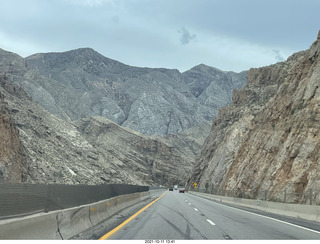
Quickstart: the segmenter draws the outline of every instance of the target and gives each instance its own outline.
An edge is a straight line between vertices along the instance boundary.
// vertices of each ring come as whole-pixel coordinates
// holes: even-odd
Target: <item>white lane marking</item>
[[[187,203],[190,205],[191,207],[191,203]]]
[[[196,208],[194,208],[195,211],[200,211]]]
[[[186,199],[185,202],[188,202]]]
[[[272,220],[285,224],[298,228],[309,231],[319,234],[320,234],[320,231],[318,231],[304,227],[294,224],[280,220],[270,217],[258,214],[243,210],[233,207],[225,205],[221,203],[214,202],[213,200],[206,199],[206,198],[194,195],[195,196],[215,204],[229,208],[243,212],[251,214],[257,216]]]
[[[216,224],[214,223],[209,219],[207,219],[207,222],[211,223],[210,224],[214,226]]]

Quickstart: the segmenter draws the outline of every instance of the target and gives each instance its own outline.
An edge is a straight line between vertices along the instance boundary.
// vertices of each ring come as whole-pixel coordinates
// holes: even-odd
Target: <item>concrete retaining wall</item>
[[[146,192],[142,192],[124,195],[119,196],[95,203],[53,212],[36,214],[34,215],[16,219],[11,219],[0,221],[0,239],[25,240],[68,239],[84,231],[124,209],[146,199],[151,195],[159,191],[158,189]]]
[[[283,203],[274,202],[257,200],[221,196],[204,193],[189,191],[188,193],[204,197],[204,198],[211,199],[218,201],[251,208],[277,214],[298,218],[306,219],[311,221],[320,222],[320,206],[295,204]]]

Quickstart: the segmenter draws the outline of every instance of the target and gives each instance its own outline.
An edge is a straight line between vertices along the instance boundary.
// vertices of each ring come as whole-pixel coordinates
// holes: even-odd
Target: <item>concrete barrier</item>
[[[189,191],[188,193],[204,197],[205,198],[236,205],[239,206],[247,207],[276,214],[284,215],[286,216],[298,218],[318,222],[320,222],[320,206],[312,205],[293,204],[287,203],[282,203],[250,199],[246,199],[230,197],[221,196],[204,193]]]
[[[28,216],[20,219],[16,219],[6,220],[0,222],[0,239],[7,239],[18,240],[25,239],[23,240],[30,239],[40,239],[44,240],[51,239],[61,239],[61,237],[58,230],[58,226],[56,217],[56,213],[49,213],[47,214],[36,214],[36,216]]]
[[[61,235],[62,239],[68,239],[75,235],[88,229],[93,226],[93,225],[90,220],[90,209],[87,205],[82,207],[77,207],[61,211],[58,212],[56,216],[57,216],[58,229]]]
[[[47,213],[42,213],[20,218],[0,221],[0,239],[19,240],[21,239],[26,240],[40,240],[69,239],[74,236],[105,220],[124,209],[146,199],[160,190],[152,190],[152,191],[129,194],[119,196],[95,203],[67,209],[63,210],[59,210]]]
[[[118,207],[117,209],[113,200],[112,202],[111,199],[107,201],[105,201],[99,202],[95,204],[90,205],[90,215],[89,217],[92,224],[95,225],[106,219],[107,219],[112,216],[112,215],[118,211]]]
[[[143,192],[125,195],[112,198],[105,201],[101,201],[90,205],[90,214],[89,218],[90,218],[92,224],[95,225],[101,222],[110,217],[119,211],[125,208],[144,200],[151,194],[151,190],[150,192]]]

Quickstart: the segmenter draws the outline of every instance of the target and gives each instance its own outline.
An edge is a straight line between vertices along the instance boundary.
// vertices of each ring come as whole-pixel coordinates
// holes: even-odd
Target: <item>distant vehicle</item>
[[[174,188],[176,191],[178,189],[178,185],[175,185]]]
[[[185,189],[184,188],[180,188],[179,191],[179,193],[184,193],[185,191]]]
[[[170,186],[169,191],[173,191],[173,188],[171,187]]]

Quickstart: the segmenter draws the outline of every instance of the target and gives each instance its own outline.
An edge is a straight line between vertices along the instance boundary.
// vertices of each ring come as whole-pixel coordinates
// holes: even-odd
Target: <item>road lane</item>
[[[164,196],[134,218],[128,223],[115,233],[109,237],[109,239],[120,240],[133,240],[160,239],[191,240],[232,239],[241,240],[284,239],[320,239],[320,232],[310,230],[306,228],[302,228],[285,222],[262,216],[227,206],[193,195],[176,191],[168,191]]]
[[[201,211],[204,214],[214,222],[218,226],[226,232],[233,239],[241,240],[246,239],[287,239],[285,240],[292,239],[320,239],[320,232],[279,220],[247,211],[228,206],[209,200],[195,196],[190,194],[186,194],[185,197],[190,203],[194,203]]]
[[[212,229],[212,225],[207,222],[205,216],[201,216],[198,211],[196,211],[188,205],[182,197],[183,193],[179,193],[176,191],[168,191],[166,195],[152,205],[124,227],[109,238],[110,239],[122,239],[126,240],[137,239],[165,239],[186,240],[190,240],[194,239],[198,240],[215,239],[222,239],[225,234],[218,229]]]

